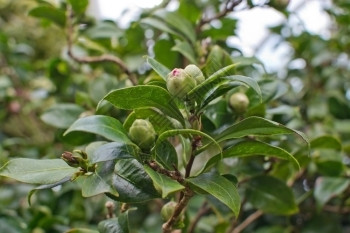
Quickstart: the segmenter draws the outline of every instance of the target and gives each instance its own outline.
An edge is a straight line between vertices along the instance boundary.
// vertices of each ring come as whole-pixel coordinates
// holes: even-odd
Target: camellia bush
[[[33,35],[37,43],[22,37],[5,27],[0,39],[2,78],[0,82],[1,105],[5,106],[9,113],[0,112],[4,124],[1,129],[0,203],[5,207],[0,209],[0,232],[56,232],[85,233],[106,232],[110,233],[147,232],[151,233],[204,232],[229,233],[346,232],[350,224],[346,215],[349,211],[348,151],[350,106],[348,98],[349,82],[342,79],[349,74],[347,51],[348,29],[344,11],[349,11],[349,4],[344,1],[333,5],[326,11],[337,27],[337,32],[328,39],[304,31],[298,34],[287,21],[294,15],[287,8],[289,1],[244,1],[240,0],[218,1],[165,1],[154,8],[142,10],[138,18],[124,28],[111,21],[98,21],[85,13],[89,4],[88,0],[67,0],[55,5],[47,1],[30,1],[26,5],[5,0],[0,12],[14,11],[18,16],[23,8],[28,10],[28,15],[17,18],[4,14],[1,21],[8,22],[30,19],[33,28],[50,38],[44,41],[53,45],[58,37],[58,47],[47,45],[40,53],[35,49],[46,45]],[[269,73],[262,62],[255,57],[245,57],[240,47],[230,47],[226,41],[228,37],[234,36],[238,20],[230,16],[232,12],[255,9],[259,7],[277,11],[287,20],[271,29],[271,36],[278,36],[294,49],[285,72]],[[297,68],[296,63],[305,63],[305,67]]]

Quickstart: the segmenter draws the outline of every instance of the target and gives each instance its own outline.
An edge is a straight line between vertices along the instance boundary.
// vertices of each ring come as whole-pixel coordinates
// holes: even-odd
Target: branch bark
[[[209,204],[205,201],[202,206],[201,208],[191,223],[188,230],[188,233],[193,233],[197,224],[201,218],[202,217],[210,211],[210,208],[206,205]]]
[[[231,233],[239,233],[241,232],[248,226],[257,219],[263,215],[263,211],[259,210],[256,211],[245,219],[245,220],[234,229],[233,230]]]
[[[127,74],[129,79],[133,85],[137,85],[137,79],[134,73],[132,73],[126,65],[119,57],[112,55],[108,54],[104,54],[100,56],[88,56],[80,57],[74,54],[72,49],[73,45],[73,36],[74,32],[73,17],[73,12],[72,8],[69,4],[67,7],[66,23],[67,21],[67,38],[66,36],[67,42],[67,53],[69,57],[70,57],[77,62],[82,63],[86,63],[107,62],[111,62],[115,64],[120,67],[125,74]]]

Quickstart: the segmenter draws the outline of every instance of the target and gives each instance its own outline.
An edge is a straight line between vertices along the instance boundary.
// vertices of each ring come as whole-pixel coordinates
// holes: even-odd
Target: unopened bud
[[[247,96],[243,93],[236,93],[232,94],[229,100],[230,107],[236,112],[236,113],[241,114],[245,113],[249,105],[249,100]]]
[[[150,149],[154,144],[156,137],[156,133],[154,129],[152,124],[147,120],[141,119],[136,119],[131,126],[129,130],[129,135],[133,142],[134,142],[142,149]]]
[[[196,81],[197,85],[205,81],[205,78],[202,72],[196,65],[191,64],[187,66],[186,66],[184,70],[186,73],[193,77]]]
[[[188,93],[189,92],[196,86],[196,80],[182,69],[177,68],[173,70],[168,74],[166,85],[168,90],[172,95],[177,97],[181,99],[184,99]]]

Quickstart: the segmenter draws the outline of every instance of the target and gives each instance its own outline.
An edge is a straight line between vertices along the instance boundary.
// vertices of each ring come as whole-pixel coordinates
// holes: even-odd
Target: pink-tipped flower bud
[[[177,97],[181,99],[184,99],[188,93],[189,92],[196,86],[196,80],[191,76],[184,71],[184,69],[176,68],[175,69],[171,71],[168,75],[166,85],[168,90],[172,95]]]

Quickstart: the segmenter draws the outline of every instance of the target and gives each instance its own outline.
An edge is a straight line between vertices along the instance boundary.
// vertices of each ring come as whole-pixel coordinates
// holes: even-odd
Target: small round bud
[[[174,213],[177,203],[173,201],[171,201],[167,203],[162,207],[161,212],[161,216],[164,222],[169,220],[172,216]]]
[[[243,93],[236,93],[232,94],[229,100],[230,107],[236,112],[239,114],[241,114],[245,113],[249,105],[249,100],[247,96]]]
[[[193,77],[189,75],[182,69],[177,68],[173,70],[168,74],[166,85],[169,92],[174,96],[176,96],[181,99],[184,99],[190,90],[191,91],[196,85],[196,81]]]
[[[129,130],[129,135],[132,141],[136,143],[141,149],[150,149],[153,145],[156,138],[156,133],[154,129],[152,124],[147,120],[141,119],[136,119],[131,126]]]
[[[193,77],[196,81],[197,85],[205,81],[205,78],[202,72],[196,65],[191,64],[187,66],[186,66],[184,70],[186,73]]]

